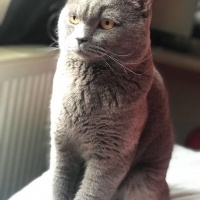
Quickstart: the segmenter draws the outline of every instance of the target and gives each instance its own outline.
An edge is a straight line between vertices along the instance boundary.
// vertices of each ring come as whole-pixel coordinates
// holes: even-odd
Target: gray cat
[[[150,44],[151,0],[68,0],[60,15],[58,27],[59,33],[59,45],[61,50],[54,81],[51,105],[51,160],[50,169],[52,173],[53,200],[169,200],[169,191],[165,179],[173,145],[172,127],[170,122],[166,92],[161,77],[154,67]]]

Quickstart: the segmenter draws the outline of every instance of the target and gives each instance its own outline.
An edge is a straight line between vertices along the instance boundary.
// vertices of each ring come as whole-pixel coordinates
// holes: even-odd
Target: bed
[[[167,181],[169,185],[170,190],[171,200],[200,200],[200,152],[190,150],[175,144],[172,157],[169,168],[167,174]],[[49,176],[49,172],[47,171],[20,191],[10,198],[9,200],[49,200],[50,198],[49,194],[50,194]]]

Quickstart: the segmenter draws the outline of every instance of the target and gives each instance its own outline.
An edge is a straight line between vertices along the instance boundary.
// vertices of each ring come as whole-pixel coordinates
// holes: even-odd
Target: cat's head
[[[150,42],[149,36],[150,34],[149,27],[151,19],[151,8],[152,0],[68,0],[60,15],[58,28],[59,30],[59,43],[61,50],[66,52],[75,57],[86,60],[97,60],[102,59],[107,60],[119,56],[130,55],[132,59],[138,59],[147,52]]]

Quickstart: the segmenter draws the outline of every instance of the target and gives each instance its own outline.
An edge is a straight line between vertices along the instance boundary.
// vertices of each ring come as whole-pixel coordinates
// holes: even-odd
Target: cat
[[[53,84],[53,90],[51,104],[51,154],[50,169],[52,176],[52,200],[169,200],[169,190],[165,178],[173,146],[173,132],[169,113],[167,93],[161,77],[154,66],[151,49],[150,30],[152,0],[68,0],[62,10],[58,21],[58,32],[60,53]]]

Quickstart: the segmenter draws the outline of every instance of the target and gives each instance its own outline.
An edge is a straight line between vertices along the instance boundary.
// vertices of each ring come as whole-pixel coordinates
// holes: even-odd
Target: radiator
[[[38,176],[47,169],[48,165],[47,158],[49,147],[49,103],[51,95],[52,82],[56,64],[58,52],[51,51],[47,48],[43,47],[5,47],[0,49],[0,199],[5,200],[32,180]]]

